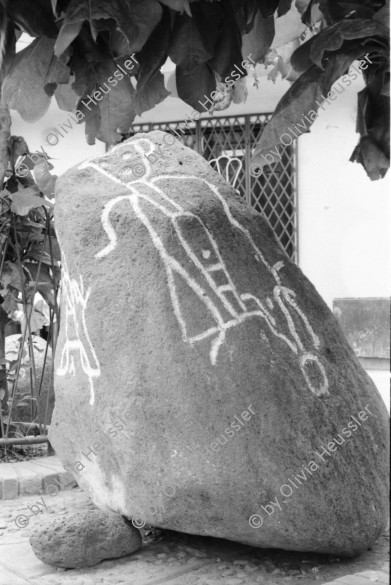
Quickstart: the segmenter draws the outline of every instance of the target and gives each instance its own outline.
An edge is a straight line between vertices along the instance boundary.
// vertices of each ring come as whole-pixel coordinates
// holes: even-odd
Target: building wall
[[[11,111],[12,117],[12,124],[11,131],[12,135],[21,136],[25,139],[29,148],[30,152],[41,150],[41,145],[48,155],[54,159],[50,161],[54,167],[53,173],[60,175],[69,168],[79,163],[85,159],[105,152],[105,146],[102,142],[96,141],[96,145],[90,147],[86,142],[84,130],[84,124],[76,125],[67,130],[67,135],[60,125],[67,121],[70,114],[59,109],[55,101],[53,99],[51,105],[48,111],[41,119],[34,123],[25,122],[15,111]],[[64,135],[57,134],[57,144],[54,136],[50,135],[47,141],[47,137],[52,130],[56,129]]]
[[[389,178],[373,182],[367,176],[360,164],[348,162],[358,139],[355,129],[356,107],[356,92],[349,88],[322,111],[312,127],[312,132],[299,138],[299,171],[298,180],[299,202],[299,265],[312,281],[331,308],[334,297],[386,297],[390,295],[390,242],[388,238],[390,219],[389,190]]]

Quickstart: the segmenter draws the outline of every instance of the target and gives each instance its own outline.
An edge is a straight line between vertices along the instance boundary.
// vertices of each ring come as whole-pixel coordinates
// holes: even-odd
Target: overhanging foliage
[[[198,101],[205,101],[204,94],[209,95],[250,52],[258,63],[270,63],[271,55],[281,73],[294,83],[277,106],[276,112],[257,146],[253,165],[264,166],[267,155],[279,144],[280,136],[311,111],[317,111],[319,96],[329,91],[333,83],[346,73],[354,60],[369,54],[371,63],[363,73],[366,87],[358,96],[357,131],[361,137],[350,159],[362,163],[371,180],[383,177],[389,165],[389,104],[388,11],[384,0],[187,0],[12,0],[0,0],[4,51],[2,67],[3,100],[9,107],[17,110],[25,120],[35,121],[45,113],[53,95],[61,108],[68,111],[79,110],[78,120],[86,122],[87,141],[92,145],[96,138],[110,144],[120,141],[122,133],[127,132],[135,116],[149,110],[169,95],[160,69],[168,57],[176,64],[176,86],[179,97],[200,111],[205,111]],[[36,38],[31,45],[15,56],[15,42],[22,31]],[[106,84],[110,86],[94,103],[87,100]],[[128,73],[125,66],[133,54],[137,63]],[[115,74],[119,66],[125,75]],[[235,86],[229,89],[234,96]]]

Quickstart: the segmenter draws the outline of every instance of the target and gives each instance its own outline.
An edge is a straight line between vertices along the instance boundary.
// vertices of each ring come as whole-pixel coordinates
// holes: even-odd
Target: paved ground
[[[56,569],[43,564],[34,555],[28,541],[30,529],[37,522],[43,522],[49,514],[66,514],[72,511],[93,507],[90,499],[78,488],[51,495],[23,496],[17,499],[0,501],[0,585],[161,585],[311,585],[315,584],[368,585],[375,583],[388,583],[388,563],[389,539],[388,534],[383,535],[371,550],[354,559],[343,559],[312,554],[256,549],[210,538],[195,537],[171,532],[163,532],[154,539],[147,536],[142,549],[135,554],[121,559],[102,562],[95,567],[83,570],[68,570]]]
[[[14,499],[21,495],[38,494],[55,494],[60,490],[68,488],[77,484],[72,476],[64,470],[63,466],[58,457],[54,456],[41,457],[14,463],[7,463],[1,462],[0,469],[0,500]]]

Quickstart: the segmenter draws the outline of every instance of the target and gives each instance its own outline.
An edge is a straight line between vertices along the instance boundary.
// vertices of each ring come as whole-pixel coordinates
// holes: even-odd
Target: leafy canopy
[[[160,69],[169,56],[174,63],[177,96],[194,108],[203,111],[204,95],[210,95],[250,53],[258,63],[275,64],[273,78],[279,72],[293,84],[278,105],[273,117],[256,148],[253,164],[262,167],[279,144],[281,135],[307,117],[304,131],[308,131],[316,116],[308,117],[309,112],[318,112],[320,95],[326,96],[333,83],[347,73],[353,61],[369,56],[370,64],[363,72],[365,87],[358,95],[357,131],[361,137],[350,159],[362,163],[371,180],[383,177],[389,165],[389,111],[388,8],[382,0],[226,0],[35,0],[0,0],[0,16],[2,20],[4,56],[2,65],[3,99],[8,106],[17,110],[25,120],[36,121],[46,112],[53,95],[62,110],[78,112],[77,120],[85,123],[88,144],[93,144],[96,138],[110,145],[118,142],[129,129],[135,117],[152,108],[169,96]],[[15,43],[23,30],[34,38],[32,44],[15,55]],[[228,89],[229,97],[221,107],[226,107],[234,97],[243,98],[239,80]],[[138,64],[120,79],[120,73],[133,54]],[[98,89],[100,93],[95,104],[88,100]]]

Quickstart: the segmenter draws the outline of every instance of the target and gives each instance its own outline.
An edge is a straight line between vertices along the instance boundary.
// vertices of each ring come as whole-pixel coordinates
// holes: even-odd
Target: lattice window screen
[[[263,215],[269,222],[280,244],[290,258],[297,262],[297,195],[296,172],[296,153],[294,147],[286,147],[280,146],[281,160],[271,171],[258,177],[251,176],[249,164],[256,144],[264,127],[270,118],[271,114],[252,115],[221,117],[212,118],[195,122],[192,127],[180,132],[178,125],[182,120],[177,122],[134,125],[130,134],[159,130],[170,132],[174,130],[183,135],[179,140],[185,145],[195,150],[207,160],[211,160],[223,156],[240,158],[242,165],[242,169],[234,186],[251,207]]]

